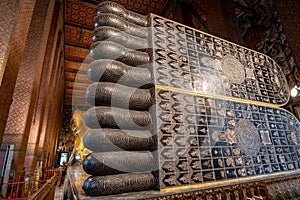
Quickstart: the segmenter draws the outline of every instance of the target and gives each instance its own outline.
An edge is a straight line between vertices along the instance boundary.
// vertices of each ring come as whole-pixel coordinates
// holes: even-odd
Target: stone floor
[[[63,200],[63,186],[58,187],[57,185],[56,187],[54,200]]]

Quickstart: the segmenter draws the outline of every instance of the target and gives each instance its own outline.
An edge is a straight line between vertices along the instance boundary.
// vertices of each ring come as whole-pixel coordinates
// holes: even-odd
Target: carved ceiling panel
[[[77,27],[69,25],[65,25],[65,43],[70,44],[78,45],[83,47],[88,48],[90,47],[92,43],[91,36],[92,35],[92,31],[79,27]]]
[[[96,16],[96,5],[80,1],[76,0],[66,0],[65,3],[65,21],[81,25],[84,25],[89,27],[93,27],[93,21]]]

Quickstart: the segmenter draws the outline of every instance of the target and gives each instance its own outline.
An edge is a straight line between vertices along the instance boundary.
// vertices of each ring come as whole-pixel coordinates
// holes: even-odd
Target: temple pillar
[[[47,47],[42,71],[42,75],[39,86],[39,90],[36,104],[34,113],[35,113],[34,117],[32,120],[32,122],[27,149],[24,166],[32,172],[34,171],[37,159],[37,155],[39,146],[39,142],[41,137],[42,128],[44,124],[43,122],[46,117],[45,112],[47,101],[50,100],[47,92],[49,87],[52,87],[49,84],[51,76],[51,72],[54,67],[55,69],[54,62],[55,58],[54,58],[57,47],[58,49],[57,41],[61,36],[60,32],[62,28],[62,7],[61,3],[57,2],[56,1],[51,25],[50,34],[47,43]]]
[[[60,131],[59,129],[53,131],[53,128],[56,128],[55,121],[59,121],[60,122],[62,110],[56,109],[61,107],[63,102],[63,83],[62,72],[63,74],[62,65],[63,58],[62,55],[63,38],[59,33],[56,43],[56,47],[53,64],[53,68],[51,74],[48,84],[47,91],[47,101],[45,105],[44,117],[43,122],[43,126],[41,127],[40,138],[37,152],[38,158],[47,167],[47,162],[49,147],[50,146],[52,150],[54,147],[52,143],[52,146],[48,143],[54,139],[51,139],[52,134],[58,135]],[[51,99],[55,99],[55,101],[51,101]],[[60,125],[57,126],[60,128]]]
[[[22,171],[23,167],[31,125],[33,115],[34,107],[36,104],[38,89],[46,48],[46,42],[48,38],[49,32],[55,1],[47,0],[37,0],[34,9],[25,45],[24,52],[21,57],[19,73],[17,74],[17,78],[13,94],[13,100],[9,110],[8,116],[3,138],[1,149],[5,150],[7,145],[11,144],[15,144],[14,156],[14,160],[12,168],[18,171]],[[20,38],[24,38],[21,35]]]
[[[0,2],[0,27],[1,31],[0,40],[1,41],[0,48],[0,116],[0,144],[2,143],[3,137],[4,132],[11,103],[17,77],[21,61],[30,24],[35,3],[35,0],[25,0],[21,1],[17,0],[4,0]],[[4,154],[6,149],[1,147],[0,152],[0,167],[2,167]]]
[[[51,97],[58,100],[56,103],[51,103],[49,115],[48,120],[46,136],[44,140],[43,149],[43,162],[45,166],[49,166],[55,164],[53,163],[54,159],[54,153],[56,152],[57,140],[59,136],[61,124],[61,119],[63,98],[63,74],[62,67],[59,67],[59,70],[56,75],[54,80],[54,84]],[[61,66],[61,63],[59,63],[59,66]]]

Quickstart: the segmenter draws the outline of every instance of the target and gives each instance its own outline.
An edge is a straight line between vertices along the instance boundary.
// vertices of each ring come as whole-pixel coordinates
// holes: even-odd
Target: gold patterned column
[[[54,70],[51,76],[49,88],[49,95],[53,100],[56,99],[56,101],[48,101],[46,107],[46,118],[44,121],[45,125],[44,125],[42,130],[38,153],[40,159],[44,161],[44,165],[47,166],[49,162],[48,161],[49,156],[55,154],[52,152],[56,150],[54,141],[60,132],[60,127],[62,110],[63,92],[63,76],[62,59],[61,55],[62,47],[62,40],[60,40],[55,56],[56,59],[54,63]]]
[[[12,97],[22,56],[24,52],[25,43],[28,32],[33,10],[35,4],[35,0],[27,0],[21,1],[15,0],[11,1],[9,0],[5,0],[0,3],[1,15],[0,13],[2,19],[2,16],[4,20],[0,22],[1,35],[0,56],[0,97],[1,95],[0,104],[0,143],[2,143],[3,135],[7,119],[10,106],[12,102]],[[5,152],[5,148],[1,148],[0,159],[2,162]],[[1,162],[0,166],[1,168],[2,164]]]
[[[48,39],[47,44],[46,54],[43,66],[41,80],[39,86],[39,92],[36,104],[34,113],[35,113],[33,120],[32,118],[32,123],[30,133],[27,149],[24,166],[30,168],[32,173],[34,171],[37,158],[38,149],[42,131],[43,125],[45,125],[44,120],[47,117],[45,113],[46,107],[47,102],[51,101],[51,98],[49,98],[48,93],[49,88],[53,86],[50,81],[51,76],[52,72],[57,66],[54,65],[55,56],[55,52],[56,52],[59,45],[57,42],[63,37],[59,33],[62,28],[62,7],[61,3],[57,2],[56,1],[55,5],[53,17],[51,25],[50,34]],[[55,102],[59,100],[53,99]]]
[[[10,108],[3,139],[6,143],[2,143],[2,148],[9,144],[14,144],[16,148],[14,155],[17,171],[22,170],[25,156],[33,112],[37,95],[38,85],[39,84],[46,47],[46,42],[49,34],[49,30],[51,22],[54,5],[54,1],[48,1],[40,0],[36,2],[31,23],[29,29],[29,33],[26,42],[24,52],[21,59],[20,69],[18,75],[13,96],[13,101]]]

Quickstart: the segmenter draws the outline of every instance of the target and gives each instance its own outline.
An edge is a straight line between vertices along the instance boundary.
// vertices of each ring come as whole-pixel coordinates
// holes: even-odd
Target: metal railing
[[[0,192],[0,199],[6,200],[7,199],[23,200],[26,199],[46,199],[51,196],[52,197],[48,199],[53,199],[55,191],[55,187],[56,185],[60,186],[61,184],[60,179],[61,181],[62,170],[60,169],[51,168],[44,170],[44,173],[36,174],[37,173],[31,174],[25,174],[25,172],[18,173],[17,172],[13,178],[7,182],[1,183]]]
[[[57,176],[55,173],[49,180],[48,179],[44,185],[37,191],[34,194],[30,195],[28,199],[30,200],[49,199],[54,199],[55,190],[55,186],[57,178]]]

